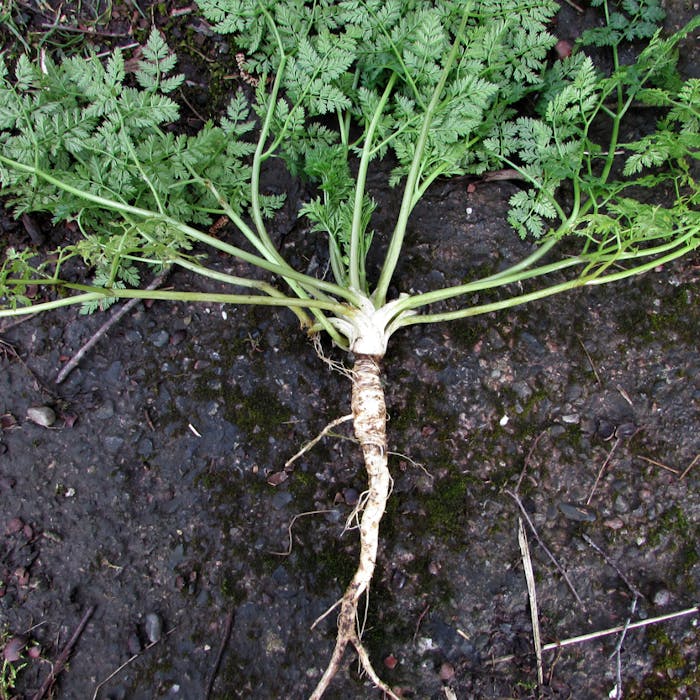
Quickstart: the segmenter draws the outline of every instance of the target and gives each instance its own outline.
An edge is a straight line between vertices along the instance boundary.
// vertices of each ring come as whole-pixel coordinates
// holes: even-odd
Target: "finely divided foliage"
[[[370,679],[391,697],[396,697],[374,672],[355,623],[359,602],[369,586],[376,560],[378,529],[390,487],[386,458],[385,413],[378,360],[385,355],[388,338],[401,327],[491,312],[584,285],[601,284],[644,272],[696,249],[700,241],[700,189],[696,181],[700,139],[700,80],[682,80],[675,70],[678,41],[700,27],[700,18],[668,38],[655,29],[663,14],[658,0],[597,0],[604,24],[586,32],[570,57],[547,65],[555,39],[548,30],[558,6],[553,0],[200,0],[199,6],[216,31],[231,34],[257,84],[253,98],[236,92],[222,117],[191,134],[180,129],[177,96],[183,80],[164,38],[154,29],[133,72],[118,48],[105,61],[93,55],[54,62],[46,55],[35,62],[23,54],[11,67],[0,56],[0,182],[3,196],[16,215],[44,211],[55,223],[72,222],[79,237],[48,255],[34,249],[6,249],[0,272],[0,317],[80,303],[89,310],[126,297],[283,306],[292,310],[310,333],[326,331],[337,345],[355,353],[352,402],[355,432],[363,451],[370,488],[361,502],[361,550],[357,572],[340,602],[336,650],[312,698],[319,698],[338,669],[347,644],[354,646]],[[446,289],[394,291],[409,216],[435,179],[466,174],[477,177],[500,168],[516,176],[520,185],[510,200],[509,220],[517,234],[532,241],[532,253],[504,270]],[[311,233],[320,233],[328,242],[328,274],[320,279],[294,269],[275,245],[267,227],[283,198],[261,193],[263,168],[281,159],[292,174],[306,177],[317,189],[302,209]],[[235,292],[224,294],[138,289],[142,273],[147,267],[177,266],[231,285]],[[365,187],[371,167],[402,192],[392,231],[372,231],[374,204]],[[239,277],[223,272],[215,263],[221,253],[268,274]],[[376,280],[369,277],[365,261],[373,241],[381,237],[385,252]],[[201,230],[224,215],[239,232],[232,241]],[[603,75],[583,49],[592,44],[609,53],[612,70]],[[620,44],[632,40],[648,41],[633,64],[621,61]],[[641,103],[655,119],[627,128],[625,119]],[[495,302],[482,301],[489,288],[510,289]],[[84,276],[77,279],[67,260],[84,261]],[[43,286],[44,301],[29,298],[29,285]]]

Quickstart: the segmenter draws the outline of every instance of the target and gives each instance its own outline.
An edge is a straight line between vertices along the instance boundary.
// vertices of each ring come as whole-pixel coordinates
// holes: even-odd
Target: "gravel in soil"
[[[276,477],[299,447],[349,408],[349,384],[320,361],[289,313],[156,303],[129,313],[59,387],[52,381],[62,365],[104,320],[66,310],[27,321],[3,331],[0,362],[0,625],[10,635],[26,635],[41,651],[18,675],[17,694],[31,696],[89,605],[97,607],[56,687],[56,698],[203,698],[230,613],[234,622],[211,697],[306,697],[326,664],[334,636],[333,614],[310,631],[312,623],[337,600],[354,567],[356,534],[343,526],[365,484],[358,450],[342,427],[301,458],[285,480]],[[386,680],[410,698],[442,698],[447,686],[460,698],[535,697],[536,673],[528,599],[517,534],[518,496],[540,538],[573,582],[576,595],[531,535],[543,644],[696,605],[700,573],[700,468],[697,257],[612,287],[580,291],[501,314],[433,327],[413,327],[394,337],[385,362],[394,489],[383,527],[379,561],[365,627],[366,644]],[[606,698],[621,675],[628,697],[691,698],[696,691],[699,641],[696,615],[628,632],[618,660],[616,634],[544,654],[546,697]],[[518,256],[521,244],[502,223],[510,183],[479,185],[473,193],[458,181],[437,187],[416,212],[410,234],[412,252],[398,274],[425,289],[468,276],[463,251],[473,252],[469,267],[494,267]],[[327,697],[362,698],[377,695],[349,661]],[[291,244],[304,232],[281,220]]]

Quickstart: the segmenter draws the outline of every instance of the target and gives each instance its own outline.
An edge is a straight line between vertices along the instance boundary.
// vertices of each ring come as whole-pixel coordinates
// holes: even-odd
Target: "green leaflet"
[[[352,226],[352,207],[365,197],[354,198],[349,194],[356,183],[343,181],[343,196],[327,194],[337,183],[327,180],[328,171],[348,172],[353,160],[392,157],[397,161],[388,183],[395,186],[405,179],[418,157],[414,202],[436,177],[484,169],[475,147],[520,99],[539,86],[547,55],[555,40],[546,29],[558,6],[550,1],[493,0],[476,2],[418,2],[414,0],[361,0],[302,2],[297,0],[248,2],[202,0],[198,5],[218,31],[235,34],[235,43],[245,51],[247,69],[257,73],[261,80],[256,97],[256,111],[262,119],[270,108],[264,77],[277,71],[282,57],[286,60],[281,76],[281,93],[271,113],[269,150],[283,157],[292,173],[304,173],[317,181],[325,194],[303,208],[314,229],[327,233],[335,253],[351,244],[346,226]],[[355,222],[362,222],[361,232],[353,238],[365,253],[369,247],[368,215],[357,212]],[[459,50],[447,76],[442,71],[455,43]],[[349,272],[338,262],[335,276],[345,280]],[[420,136],[427,120],[431,123],[426,138]],[[381,97],[392,80],[392,88],[384,103]],[[325,166],[318,161],[320,152],[329,156]],[[443,79],[445,86],[436,97],[435,92]]]
[[[58,65],[47,58],[41,67],[22,54],[12,72],[0,57],[0,150],[5,157],[57,176],[71,188],[164,214],[185,222],[208,225],[221,204],[199,180],[205,176],[215,181],[219,191],[237,211],[242,213],[249,204],[250,167],[247,162],[255,146],[246,140],[254,126],[247,101],[239,94],[233,98],[219,126],[208,123],[194,136],[176,136],[168,127],[179,120],[179,106],[170,96],[183,82],[182,75],[172,75],[177,60],[155,29],[151,34],[133,77],[139,87],[133,86],[121,52],[117,49],[106,59],[73,57]],[[127,221],[127,235],[109,210],[40,179],[0,164],[0,183],[17,216],[25,212],[42,211],[51,215],[54,221],[76,220],[84,239],[71,248],[95,269],[95,283],[110,286],[139,283],[133,260],[161,262],[177,251],[189,249],[191,242],[173,227],[154,232],[152,225],[142,221]],[[265,214],[280,206],[279,198],[264,199]]]
[[[694,230],[698,188],[692,172],[700,150],[700,80],[682,80],[675,70],[679,40],[700,27],[700,19],[667,38],[654,27],[662,16],[658,0],[598,0],[606,25],[586,33],[570,58],[550,63],[554,39],[548,28],[559,6],[552,0],[201,0],[200,8],[218,31],[234,34],[233,43],[245,52],[246,67],[259,79],[253,100],[237,92],[218,123],[207,123],[193,136],[181,133],[176,95],[183,78],[175,73],[176,59],[160,34],[154,30],[132,75],[120,50],[103,59],[74,57],[57,64],[47,57],[41,67],[22,54],[13,67],[0,60],[0,154],[0,183],[16,214],[40,210],[59,220],[75,220],[83,240],[65,247],[65,256],[82,256],[103,286],[136,285],[139,266],[185,259],[193,242],[185,224],[206,226],[225,213],[252,246],[262,267],[284,277],[296,295],[326,301],[326,292],[291,270],[272,243],[264,223],[283,201],[260,190],[260,172],[268,161],[281,159],[292,174],[308,179],[319,189],[301,209],[311,230],[327,237],[335,294],[345,299],[358,292],[382,306],[398,261],[411,210],[437,178],[507,169],[516,173],[509,220],[520,236],[538,239],[580,235],[587,253],[599,245],[609,259],[612,245],[640,251],[660,235],[637,224],[639,212],[670,225],[666,236]],[[368,172],[380,162],[387,184],[404,189],[394,230],[373,234],[373,200],[367,192]],[[661,185],[676,196],[663,204],[672,216],[627,206],[634,193]],[[383,237],[388,253],[377,284],[366,277],[365,262],[373,237]],[[655,116],[642,133],[625,131],[625,120],[638,103],[653,106]],[[608,48],[612,57],[610,74],[603,75],[580,48],[585,42]],[[15,253],[2,270],[12,269],[16,287],[0,289],[11,304],[21,297],[17,266],[32,262]],[[634,62],[624,64],[617,47],[628,40],[649,40]],[[48,266],[32,268],[39,277],[58,274]]]
[[[610,8],[607,0],[592,0],[591,5],[599,7],[603,7],[608,21],[603,26],[586,30],[581,37],[580,41],[584,45],[606,46],[611,47],[619,45],[623,41],[631,41],[650,38],[656,33],[659,25],[665,17],[665,12],[662,7],[661,0],[623,0],[615,7]]]

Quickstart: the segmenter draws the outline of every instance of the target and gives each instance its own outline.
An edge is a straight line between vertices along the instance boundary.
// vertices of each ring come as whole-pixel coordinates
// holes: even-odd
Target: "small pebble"
[[[17,635],[10,638],[5,645],[3,652],[3,659],[10,663],[18,661],[22,657],[22,653],[26,645],[27,639],[21,636]]]
[[[161,330],[154,333],[150,336],[150,341],[155,347],[159,348],[163,347],[169,343],[170,337],[169,333],[165,330]]]
[[[124,443],[124,438],[117,436],[108,436],[104,438],[104,446],[106,451],[110,454],[116,454],[122,447]]]
[[[109,419],[113,417],[115,412],[113,403],[111,400],[107,400],[96,408],[93,414],[94,417],[101,420],[105,420]]]
[[[572,52],[572,44],[568,41],[561,39],[556,43],[555,47],[555,51],[559,59],[562,59],[570,56]]]
[[[184,341],[187,336],[187,332],[183,329],[177,329],[171,334],[169,341],[171,345],[178,345]]]
[[[46,406],[40,407],[32,407],[28,408],[26,416],[27,420],[43,427],[50,427],[56,422],[56,414],[50,407]]]
[[[654,605],[661,607],[667,606],[671,599],[671,594],[666,588],[662,588],[655,592],[653,597],[653,601]]]
[[[163,625],[161,617],[156,613],[149,613],[145,616],[144,625],[144,632],[149,643],[154,643],[159,641],[162,637]]]
[[[630,506],[626,499],[622,495],[618,495],[615,500],[613,505],[614,509],[617,513],[624,514],[630,512]]]
[[[288,504],[293,500],[293,496],[290,492],[286,491],[276,491],[271,500],[273,507],[278,510],[284,507]]]
[[[618,517],[614,517],[605,520],[603,524],[610,529],[614,530],[618,530],[624,527],[624,523],[622,519]]]
[[[573,521],[584,522],[592,522],[596,520],[596,515],[594,510],[588,506],[571,503],[562,502],[558,504],[559,509],[566,518]]]
[[[453,666],[448,662],[443,662],[440,668],[439,676],[442,681],[449,681],[453,679],[455,675],[455,670]]]
[[[24,523],[22,519],[18,517],[15,517],[10,520],[6,526],[5,531],[6,534],[9,535],[17,533],[23,529]]]
[[[629,439],[638,431],[638,427],[632,422],[625,422],[618,425],[615,434],[617,438],[624,439]]]
[[[604,418],[598,418],[596,421],[596,433],[602,440],[606,441],[611,439],[615,436],[616,427],[614,423]]]

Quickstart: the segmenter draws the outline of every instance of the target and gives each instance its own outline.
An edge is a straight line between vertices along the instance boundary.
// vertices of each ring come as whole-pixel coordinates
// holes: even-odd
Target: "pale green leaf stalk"
[[[572,289],[613,282],[645,272],[696,250],[700,242],[700,190],[697,179],[700,144],[700,81],[682,79],[676,72],[677,43],[700,28],[700,18],[669,37],[656,28],[663,15],[659,0],[620,3],[596,0],[607,23],[586,33],[569,58],[549,63],[555,39],[548,31],[559,5],[551,0],[200,0],[199,7],[216,32],[229,33],[259,84],[251,101],[236,92],[224,116],[191,135],[179,128],[176,58],[155,29],[133,77],[119,49],[104,61],[97,57],[34,61],[28,51],[11,64],[0,56],[0,182],[3,200],[16,216],[32,212],[48,216],[57,227],[71,220],[77,233],[56,251],[6,249],[0,268],[0,318],[81,304],[91,308],[127,298],[287,307],[309,334],[327,333],[339,347],[353,352],[374,374],[392,335],[402,327],[495,312]],[[503,169],[516,172],[518,188],[510,200],[509,224],[532,248],[521,261],[453,287],[413,291],[411,280],[397,277],[412,211],[436,180]],[[301,208],[310,235],[322,235],[328,243],[327,278],[295,269],[275,242],[274,208],[282,202],[262,191],[263,172],[281,164],[319,188],[316,196]],[[354,644],[371,679],[394,698],[374,673],[350,621],[374,567],[374,553],[363,563],[353,599],[343,598],[342,634],[316,697],[330,681],[347,642]],[[180,268],[231,285],[231,293],[206,294],[195,289],[160,291],[139,287],[148,268]],[[370,173],[401,191],[392,230],[373,231],[375,203],[367,190]],[[654,106],[655,122],[642,134],[627,129],[626,120],[638,105]],[[385,453],[363,432],[366,464],[382,476],[386,493]],[[221,254],[249,266],[250,276],[229,276],[216,266]],[[586,44],[610,53],[611,73],[602,74],[585,52]],[[633,65],[622,63],[620,46],[628,41],[647,42]],[[224,216],[237,232],[234,236],[214,236],[207,228]],[[63,274],[67,260],[84,262],[84,275],[72,279]],[[384,505],[378,497],[373,522],[380,520]],[[500,289],[496,301],[488,301],[488,291]],[[29,298],[28,288],[39,286],[40,294]]]

